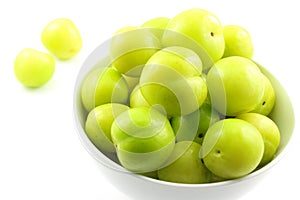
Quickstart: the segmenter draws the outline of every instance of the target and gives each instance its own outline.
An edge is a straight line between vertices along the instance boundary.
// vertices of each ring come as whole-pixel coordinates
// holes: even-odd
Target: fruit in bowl
[[[133,74],[127,74],[130,70],[135,68],[131,59],[122,61],[126,68],[115,67],[115,58],[126,55],[122,53],[123,48],[114,50],[112,45],[103,44],[88,57],[79,74],[75,89],[74,104],[76,122],[80,137],[90,153],[101,163],[101,168],[110,181],[122,191],[137,199],[200,199],[234,199],[253,186],[280,158],[286,147],[293,132],[294,120],[293,109],[288,96],[283,88],[273,75],[252,59],[236,55],[222,58],[224,52],[212,52],[208,55],[205,43],[197,45],[208,57],[203,58],[204,54],[200,54],[188,45],[182,45],[189,39],[189,44],[195,44],[196,39],[181,31],[169,30],[171,23],[183,22],[188,19],[197,20],[197,16],[216,18],[208,12],[193,9],[178,17],[170,20],[161,39],[163,46],[155,50],[151,48],[152,54],[147,59],[143,57],[143,62],[138,64],[141,68]],[[107,127],[111,127],[106,136],[111,139],[110,153],[104,150],[94,137],[88,137],[87,129],[97,130],[99,124],[95,123],[97,116],[94,110],[108,103],[119,103],[127,108],[119,112],[110,112]],[[141,37],[133,41],[127,37],[126,43],[138,44],[143,34],[137,33],[149,29],[135,28],[126,32]],[[214,32],[215,28],[220,28],[218,20],[217,26],[206,27],[205,33],[214,33],[208,37],[224,38],[223,32]],[[114,76],[96,76],[89,78],[90,74],[97,70],[102,72],[108,70],[114,70]],[[129,89],[127,82],[129,75],[137,79],[135,89]],[[176,43],[165,46],[166,37]],[[87,119],[92,118],[94,122],[87,127]],[[194,30],[196,27],[184,27],[184,30]],[[107,65],[99,64],[108,58]],[[211,66],[203,66],[208,61],[212,62]],[[201,141],[196,138],[202,133]],[[120,53],[111,56],[112,51]],[[155,34],[151,35],[150,45]],[[138,55],[132,52],[132,58]],[[107,43],[115,42],[114,38]],[[172,32],[172,37],[166,36]],[[96,106],[95,101],[100,98]]]

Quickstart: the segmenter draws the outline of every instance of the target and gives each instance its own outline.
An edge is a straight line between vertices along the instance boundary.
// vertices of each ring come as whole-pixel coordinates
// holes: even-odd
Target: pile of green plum
[[[120,164],[129,171],[160,180],[179,183],[209,183],[242,177],[267,164],[274,158],[280,142],[280,132],[274,121],[268,117],[275,104],[275,91],[270,81],[261,71],[257,63],[252,60],[253,52],[253,45],[249,32],[241,26],[235,25],[223,26],[218,18],[212,13],[203,9],[193,8],[180,13],[171,19],[163,17],[151,19],[138,27],[125,27],[117,31],[110,40],[109,62],[101,62],[88,73],[81,85],[81,96],[82,104],[87,112],[85,127],[86,134],[93,144],[103,153],[116,155]]]

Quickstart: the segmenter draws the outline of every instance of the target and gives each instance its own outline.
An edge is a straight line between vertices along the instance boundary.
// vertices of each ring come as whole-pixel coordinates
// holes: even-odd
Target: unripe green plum
[[[276,152],[280,143],[280,132],[277,126],[274,121],[273,121],[269,118],[263,115],[256,113],[243,113],[245,114],[238,115],[237,118],[244,120],[250,123],[256,127],[261,134],[264,141],[264,153],[261,162],[260,161],[260,166],[264,166],[265,165],[273,159]]]
[[[154,18],[147,21],[142,24],[141,27],[148,28],[165,29],[167,26],[170,20],[170,18],[164,17],[156,17],[158,18]]]
[[[252,58],[254,50],[252,41],[250,33],[244,28],[240,26],[236,25],[228,25],[223,27],[224,38],[225,42],[225,49],[223,57],[236,56],[240,56],[248,58]]]
[[[175,147],[172,153],[167,162],[165,167],[158,170],[158,179],[171,182],[182,183],[196,184],[203,183],[208,183],[210,180],[210,176],[211,172],[207,170],[207,169],[201,161],[199,157],[199,153],[200,151],[201,145],[197,143],[189,141],[183,141],[175,144]]]
[[[91,111],[94,108],[100,105],[108,103],[116,103],[127,104],[128,99],[129,95],[129,91],[128,86],[125,80],[119,72],[113,68],[109,67],[102,67],[94,70],[89,73],[84,80],[82,84],[81,91],[81,98],[83,105],[87,111]]]
[[[258,113],[266,116],[270,114],[273,109],[273,108],[275,104],[276,94],[275,96],[275,91],[269,79],[264,75],[263,74],[264,80],[264,94],[261,100],[257,105],[254,110],[250,111],[253,112]]]
[[[54,73],[55,69],[55,60],[50,54],[38,51],[34,49],[30,48],[26,48],[21,51],[18,54],[15,59],[14,64],[14,72],[16,77],[19,82],[25,86],[29,87],[33,87],[33,88],[42,86],[43,85],[49,81],[52,77]]]
[[[122,104],[112,103],[107,103],[109,104],[104,104],[99,106],[95,108],[88,114],[85,125],[85,130],[87,135],[94,145],[99,149],[103,151],[110,152],[115,152],[115,148],[112,142],[111,137],[111,126],[115,118],[120,114],[125,111],[129,109],[129,107]]]
[[[215,63],[208,73],[206,78],[211,102],[214,108],[219,112],[224,115],[231,116],[235,116],[239,114],[248,112],[254,109],[261,100],[263,96],[264,90],[264,80],[263,76],[261,72],[255,63],[248,59],[243,57],[235,56],[224,58]]]
[[[150,28],[153,34],[157,36],[157,38],[161,39],[164,32],[164,30],[167,26],[170,20],[170,18],[164,17],[158,17],[149,20],[142,24],[141,27],[146,28]]]
[[[173,117],[171,120],[171,122],[174,132],[176,135],[176,140],[179,141],[194,141],[200,144],[202,144],[203,139],[209,127],[216,122],[220,120],[220,115],[213,109],[211,105],[207,103],[203,103],[199,109],[191,114]]]
[[[51,52],[58,58],[62,60],[70,59],[80,51],[82,47],[82,41],[81,36],[79,31],[75,25],[70,19],[64,18],[60,18],[52,21],[48,24],[46,26],[43,30],[41,36],[41,40],[45,47]]]
[[[218,18],[212,13],[203,9],[193,8],[180,13],[170,20],[167,26],[164,34],[162,40],[163,46],[181,46],[193,49],[196,53],[197,52],[203,62],[203,66],[205,70],[209,68],[214,62],[218,60],[223,56],[225,45],[223,33],[223,28]],[[181,34],[187,37],[179,36]],[[193,44],[193,40],[196,44],[198,45]]]
[[[157,111],[156,109],[144,107],[138,107],[136,108],[132,108],[120,114],[113,122],[111,132],[112,140],[116,148],[117,155],[121,164],[127,169],[136,173],[143,173],[155,171],[161,167],[170,155],[172,153],[175,143],[175,136],[171,126],[166,116]]]
[[[129,77],[131,76],[122,75],[126,81],[130,92],[131,93],[138,84],[139,82],[139,77]]]
[[[149,103],[147,102],[141,92],[139,85],[137,85],[132,92],[130,96],[130,107],[150,107]]]
[[[202,72],[202,64],[200,58],[191,50],[181,47],[167,47],[158,52],[151,57],[143,69],[140,80],[140,86],[141,92],[145,99],[151,106],[157,104],[161,105],[169,116],[174,116],[191,113],[199,108],[207,96],[207,88],[205,83],[200,76]]]
[[[264,142],[260,133],[252,124],[240,119],[225,119],[217,122],[209,128],[204,138],[201,151],[201,156],[207,168],[214,174],[222,178],[231,179],[242,177],[252,172],[259,164],[263,156],[264,150]]]
[[[126,28],[119,31],[112,37],[110,47],[111,58],[114,66],[119,72],[128,76],[132,76],[136,77],[140,76],[143,67],[150,57],[161,48],[160,40],[148,29],[138,28],[134,28]]]

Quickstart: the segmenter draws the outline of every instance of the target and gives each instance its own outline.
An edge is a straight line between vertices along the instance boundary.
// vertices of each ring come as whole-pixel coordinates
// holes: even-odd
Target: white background
[[[287,0],[282,1],[234,0],[175,0],[143,1],[139,0],[75,1],[50,0],[46,1],[30,0],[11,1],[0,1],[0,154],[0,199],[7,200],[27,199],[34,200],[71,199],[75,200],[84,199],[88,200],[115,199],[129,200],[107,181],[97,167],[94,161],[82,146],[77,135],[73,122],[72,109],[72,99],[74,83],[78,72],[83,62],[92,50],[108,38],[120,27],[130,25],[139,25],[151,18],[161,16],[171,17],[183,10],[194,7],[200,7],[214,12],[220,19],[223,24],[239,24],[248,29],[252,36],[255,47],[255,58],[273,73],[282,83],[287,90],[293,102],[296,115],[299,111],[299,63],[299,47],[300,43],[299,20],[300,16],[297,1]],[[40,41],[40,34],[43,27],[50,21],[59,17],[67,17],[73,20],[81,32],[84,44],[81,52],[72,60],[65,62],[57,61],[55,74],[51,81],[43,87],[38,89],[28,89],[19,84],[13,74],[13,64],[16,54],[25,47],[31,47],[45,51]],[[299,130],[296,126],[294,134],[286,155],[270,172],[258,186],[240,200],[267,199],[300,199],[299,188],[296,184],[300,177],[299,152]]]

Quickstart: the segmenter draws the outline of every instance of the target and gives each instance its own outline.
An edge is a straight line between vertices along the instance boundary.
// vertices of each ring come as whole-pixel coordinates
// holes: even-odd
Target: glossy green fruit
[[[167,31],[164,34],[162,40],[163,45],[168,46],[176,46],[174,45],[190,48],[197,52],[203,62],[203,66],[205,70],[209,68],[216,61],[220,59],[223,55],[225,47],[223,32],[223,28],[218,18],[212,13],[203,9],[193,8],[180,13],[170,20],[166,28]],[[197,45],[193,44],[194,41]]]
[[[164,17],[156,17],[158,18],[154,18],[147,21],[143,24],[142,23],[141,27],[146,28],[150,28],[153,34],[157,36],[157,38],[161,39],[164,32],[164,30],[167,26],[170,20],[170,18]]]
[[[250,111],[253,112],[258,113],[266,116],[270,114],[273,109],[273,108],[275,104],[276,94],[275,96],[275,91],[269,79],[265,76],[263,76],[264,78],[264,94],[261,100],[257,105],[254,110]]]
[[[181,47],[167,47],[158,52],[151,57],[145,66],[141,75],[140,82],[140,86],[141,92],[147,102],[151,105],[161,105],[169,116],[174,116],[191,113],[199,108],[207,96],[207,88],[205,83],[200,76],[202,72],[202,63],[198,56],[191,50]]]
[[[211,172],[220,177],[227,179],[232,179],[244,176],[252,172],[259,164],[262,158],[264,151],[264,142],[260,133],[252,124],[240,119],[224,119],[213,124],[208,130],[204,138],[201,151],[201,156],[206,166]]]
[[[115,118],[120,114],[125,111],[129,109],[129,107],[122,104],[112,103],[107,103],[109,104],[104,104],[99,106],[95,108],[88,114],[85,126],[85,130],[87,135],[94,145],[99,149],[103,151],[110,152],[115,152],[115,147],[112,142],[111,137],[111,126]]]
[[[261,72],[255,63],[248,59],[243,57],[235,56],[224,58],[217,62],[215,64],[208,73],[206,78],[212,105],[219,112],[224,115],[231,116],[235,116],[239,114],[248,112],[254,109],[261,100],[263,96],[264,90],[264,80],[263,76]]]
[[[200,108],[196,111],[188,115],[178,116],[172,118],[171,122],[174,132],[176,135],[176,140],[179,141],[194,141],[200,144],[202,144],[202,142],[206,132],[211,125],[220,120],[220,116],[211,106],[211,105],[207,103],[203,103]]]
[[[110,67],[98,68],[92,71],[88,74],[83,82],[81,89],[81,97],[83,105],[87,111],[91,111],[94,108],[100,105],[108,103],[117,103],[126,104],[129,96],[129,91],[128,86],[125,80],[119,72],[114,69]]]
[[[225,49],[223,57],[236,56],[240,56],[248,58],[252,58],[254,50],[252,41],[250,33],[244,28],[240,26],[236,25],[228,25],[223,27],[223,30],[225,42]]]
[[[46,26],[43,30],[41,36],[41,40],[45,47],[58,58],[62,60],[70,59],[80,51],[82,47],[82,39],[79,31],[75,25],[70,19],[64,18],[60,18],[52,21],[48,24]]]
[[[199,157],[200,148],[201,148],[200,144],[194,142],[188,141],[184,141],[176,143],[174,150],[169,158],[165,167],[158,170],[158,179],[171,182],[182,183],[196,184],[203,183],[208,183],[210,179],[210,173],[201,161]]]
[[[264,152],[263,157],[260,163],[260,167],[265,165],[273,159],[278,147],[280,143],[280,132],[276,124],[269,118],[263,115],[256,113],[246,113],[244,114],[238,115],[237,118],[244,120],[250,123],[256,127],[261,134],[263,138],[264,142]]]
[[[150,107],[149,103],[147,102],[141,92],[139,85],[137,85],[132,92],[130,96],[130,107]]]
[[[19,82],[25,86],[30,87],[39,87],[43,85],[49,81],[52,77],[54,73],[55,69],[55,61],[53,57],[47,53],[41,52],[31,48],[26,48],[21,51],[18,54],[15,59],[14,64],[14,72],[16,77]]]
[[[116,148],[117,155],[121,164],[127,169],[137,173],[143,173],[155,171],[160,168],[171,154],[175,144],[175,136],[171,126],[167,118],[155,109],[143,107],[139,107],[137,108],[132,108],[120,114],[113,122],[111,132],[112,140]]]
[[[111,58],[114,66],[119,72],[128,76],[132,76],[136,77],[140,76],[141,70],[142,72],[143,67],[150,57],[162,47],[159,40],[149,29],[137,28],[133,28],[131,27],[120,30],[112,37],[110,47]]]

